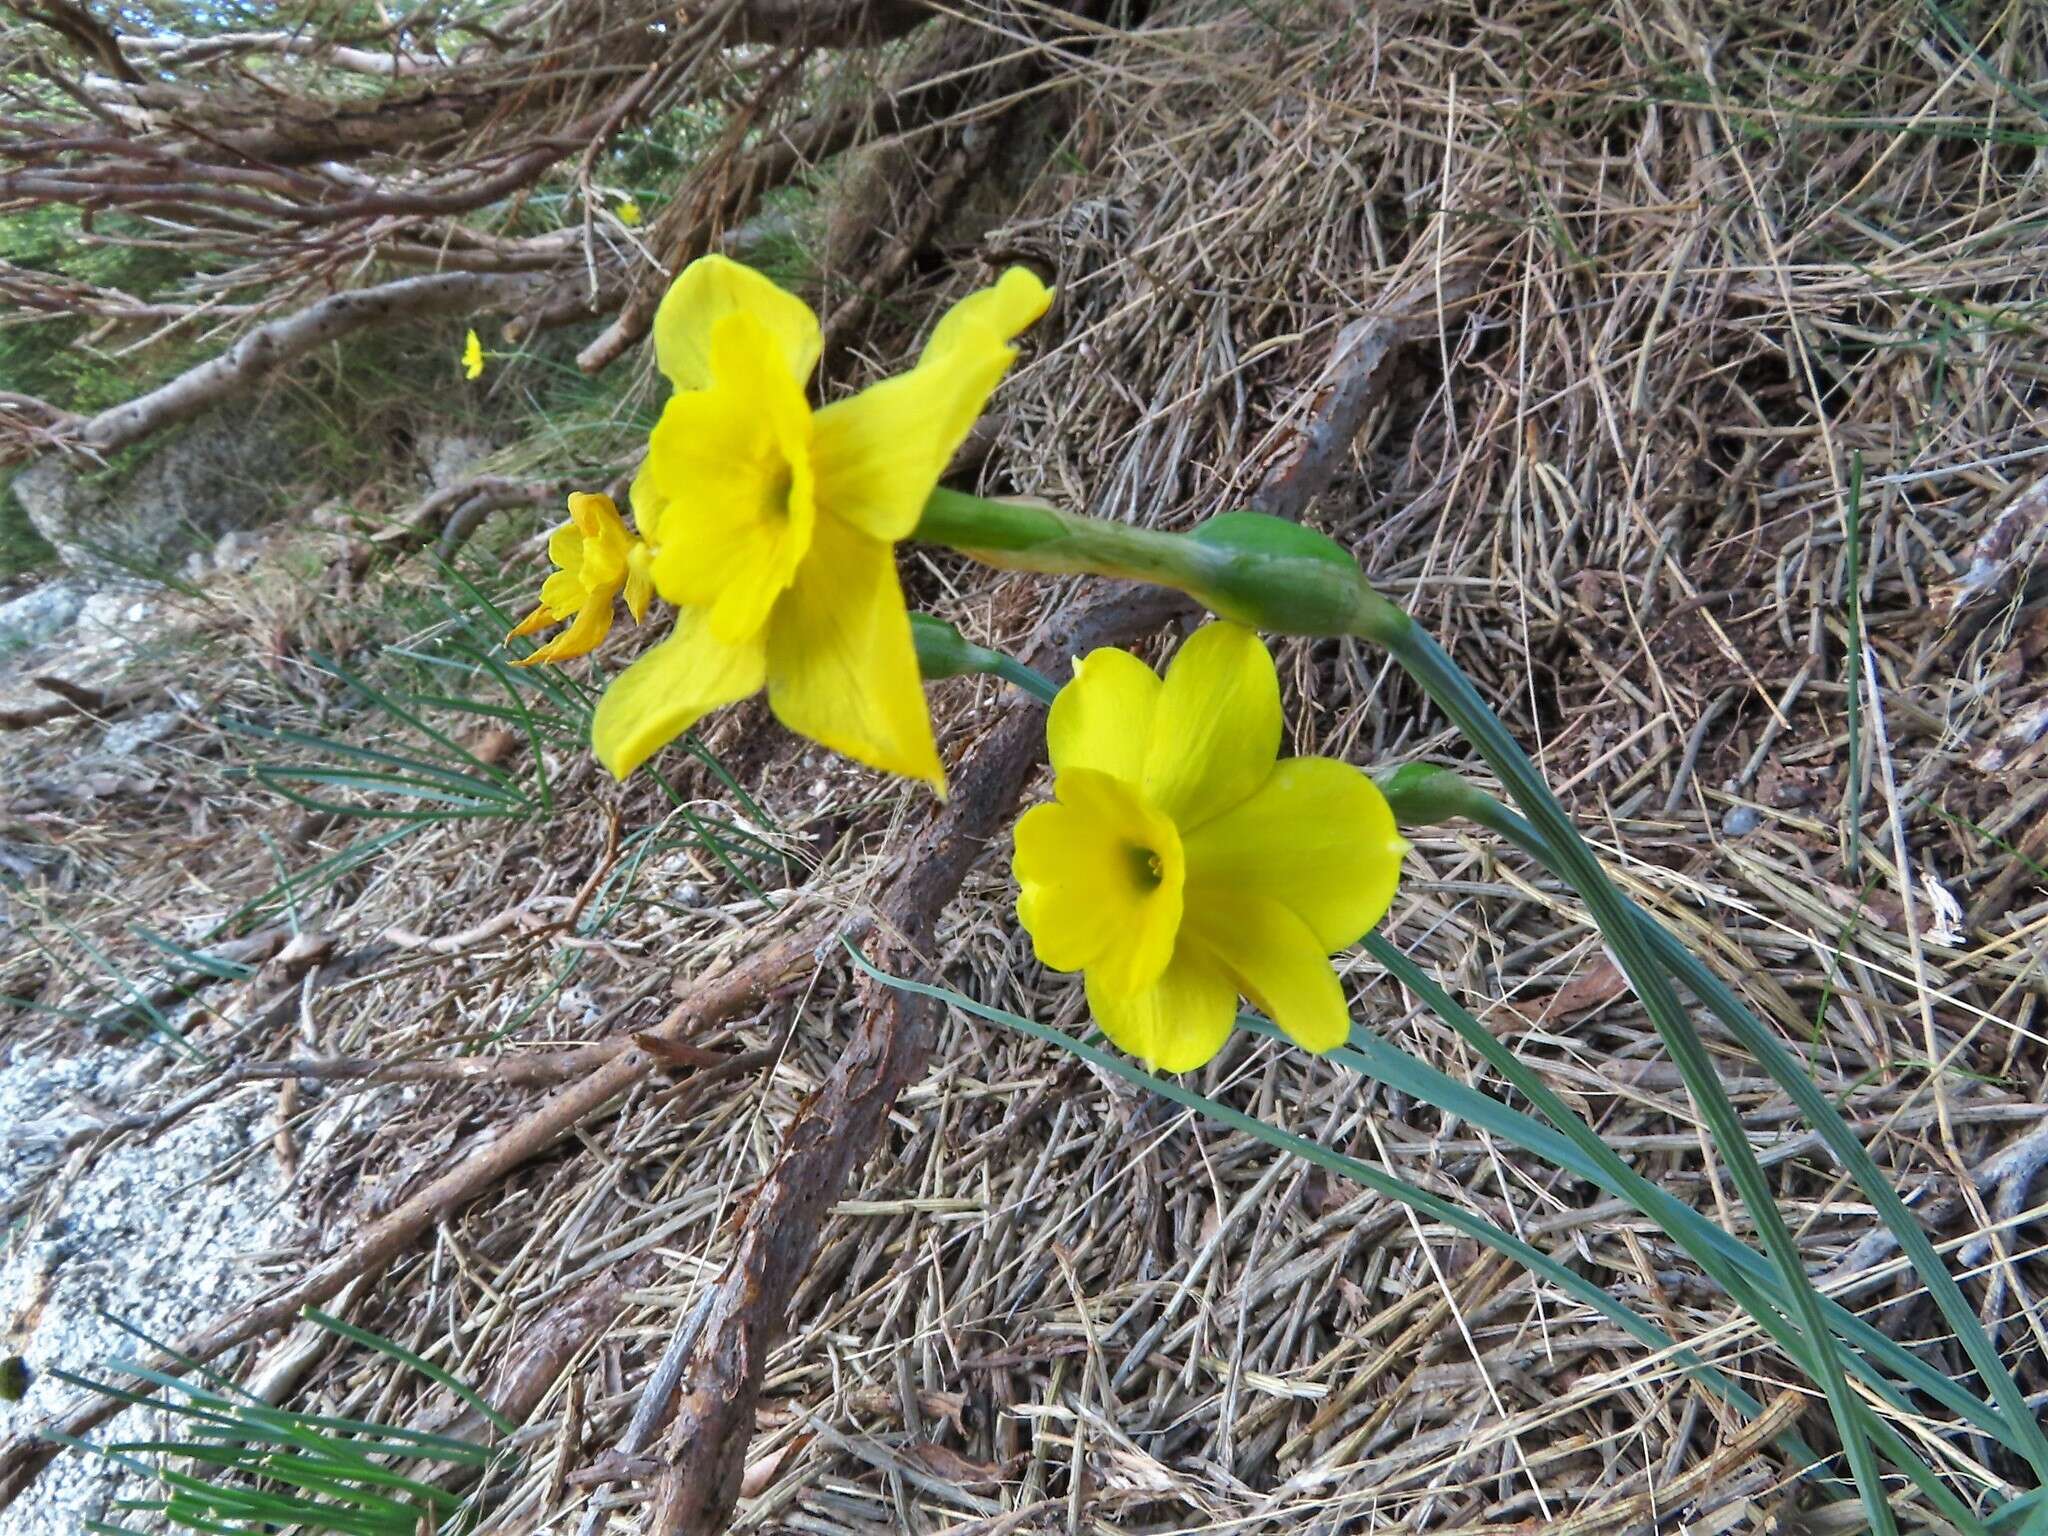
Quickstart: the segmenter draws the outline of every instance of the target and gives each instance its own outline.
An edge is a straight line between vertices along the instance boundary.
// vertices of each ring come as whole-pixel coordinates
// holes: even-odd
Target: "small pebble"
[[[1723,835],[1730,837],[1740,837],[1756,830],[1761,825],[1761,817],[1754,808],[1747,806],[1735,806],[1728,810],[1722,820]]]

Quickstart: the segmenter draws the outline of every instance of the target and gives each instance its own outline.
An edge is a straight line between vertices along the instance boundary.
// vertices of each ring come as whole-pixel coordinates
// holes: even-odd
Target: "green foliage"
[[[204,1533],[333,1532],[348,1536],[421,1536],[422,1532],[466,1530],[475,1524],[474,1498],[438,1485],[456,1472],[473,1481],[506,1454],[476,1441],[392,1425],[272,1407],[220,1375],[167,1349],[191,1374],[187,1379],[122,1358],[96,1367],[105,1377],[128,1377],[134,1387],[56,1369],[52,1376],[127,1404],[159,1410],[179,1422],[177,1436],[93,1445],[56,1432],[50,1438],[128,1469],[160,1489],[153,1496],[124,1498],[115,1506],[125,1513]],[[340,1339],[395,1360],[456,1394],[504,1436],[515,1428],[467,1385],[389,1340],[310,1308],[303,1315]],[[85,1529],[106,1536],[135,1536],[127,1526],[94,1520]]]
[[[74,412],[90,413],[124,401],[200,355],[200,348],[181,333],[155,341],[136,356],[119,356],[119,346],[100,336],[101,322],[83,313],[15,315],[0,330],[0,375],[10,390],[48,400]],[[76,209],[45,205],[13,212],[0,219],[0,262],[55,278],[115,290],[141,303],[163,300],[194,272],[192,260],[184,254],[137,242],[147,231],[121,215],[98,214],[89,239]]]

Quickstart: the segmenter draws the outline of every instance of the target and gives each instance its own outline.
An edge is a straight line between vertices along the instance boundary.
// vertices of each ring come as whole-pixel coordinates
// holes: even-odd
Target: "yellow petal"
[[[674,493],[673,476],[657,461],[652,434],[649,449],[636,470],[629,488],[629,499],[635,524],[640,534],[657,553],[660,545],[662,517]],[[666,406],[653,432],[658,435],[669,418]],[[672,407],[681,396],[674,396],[667,405]]]
[[[1057,803],[1034,807],[1016,824],[1014,870],[1021,889],[1016,911],[1042,963],[1057,970],[1087,969],[1093,984],[1120,997],[1154,984],[1171,958],[1181,920],[1185,862],[1171,824],[1141,803],[1130,786],[1094,769],[1062,771],[1056,783]]]
[[[965,333],[978,329],[992,333],[1003,342],[1011,341],[1047,312],[1054,294],[1029,268],[1011,267],[990,287],[974,292],[951,307],[935,328],[921,360],[926,360],[960,341]]]
[[[528,666],[546,663],[550,664],[586,654],[595,649],[608,634],[613,622],[613,603],[609,594],[593,597],[578,610],[570,627],[533,651],[529,656],[515,660],[515,665]]]
[[[1277,756],[1282,727],[1277,674],[1263,643],[1253,631],[1232,623],[1212,623],[1186,640],[1167,670],[1148,745],[1143,782],[1145,797],[1175,820],[1183,835],[1248,798],[1269,777]]]
[[[579,574],[570,570],[561,570],[550,574],[543,583],[540,595],[541,604],[549,610],[558,621],[567,618],[584,604],[586,591]]]
[[[1297,1043],[1316,1053],[1332,1049],[1349,1038],[1350,1017],[1342,989],[1315,933],[1285,905],[1266,896],[1247,893],[1222,902],[1208,900],[1190,909],[1187,919],[1191,939],[1216,957],[1246,997]]]
[[[1049,756],[1055,770],[1095,769],[1134,785],[1140,781],[1161,687],[1160,678],[1145,663],[1126,651],[1104,647],[1075,662],[1073,679],[1060,690],[1051,707],[1047,727]]]
[[[626,578],[624,586],[624,596],[629,611],[636,622],[643,621],[654,591],[651,573],[651,552],[644,541],[635,539],[629,544],[626,555]]]
[[[1305,757],[1280,761],[1264,785],[1246,800],[1187,835],[1185,842],[1191,903],[1200,899],[1194,892],[1217,894],[1251,893],[1280,901],[1306,922],[1326,955],[1350,945],[1382,919],[1391,904],[1407,844],[1398,832],[1393,815],[1377,786],[1357,767],[1328,758]]]
[[[1119,1048],[1146,1061],[1155,1071],[1189,1072],[1211,1061],[1228,1038],[1236,1013],[1237,988],[1221,967],[1197,945],[1182,944],[1156,983],[1135,993],[1119,996],[1098,985],[1093,971],[1088,974],[1087,996],[1096,1023]]]
[[[673,634],[638,659],[612,681],[601,696],[593,718],[593,748],[604,766],[621,779],[711,710],[746,697],[761,687],[766,673],[765,649],[758,641],[738,646],[721,645],[711,634],[707,614],[699,609],[679,611]]]
[[[558,525],[550,534],[547,547],[550,560],[561,572],[573,575],[581,570],[585,538],[573,522]]]
[[[817,412],[814,444],[820,505],[878,539],[902,539],[915,527],[927,498],[1016,354],[1009,341],[1043,312],[1051,295],[1028,270],[1013,267],[996,285],[963,299],[942,318],[916,367]]]
[[[1087,813],[1059,803],[1040,803],[1024,813],[1013,828],[1013,871],[1020,887],[1016,908],[1018,920],[1031,937],[1036,958],[1049,969],[1078,972],[1099,955],[1112,938],[1116,922],[1128,915],[1128,882],[1115,843],[1101,835],[1101,829]]]
[[[896,541],[913,530],[934,487],[1015,354],[987,331],[977,331],[979,345],[959,344],[934,360],[821,409],[815,417],[814,451],[821,505],[874,537]]]
[[[559,621],[559,617],[543,602],[526,615],[520,622],[507,633],[507,641],[537,632]]]
[[[619,203],[615,211],[621,222],[629,227],[637,226],[642,223],[643,213],[636,201],[628,199]]]
[[[812,549],[798,570],[793,587],[775,609],[767,630],[770,703],[777,717],[791,729],[870,767],[925,781],[943,796],[946,781],[933,738],[907,614],[890,547],[826,517],[818,518]]]
[[[808,305],[755,271],[716,254],[694,260],[669,288],[658,309],[653,326],[658,365],[679,391],[709,388],[712,376],[711,343],[719,321],[736,312],[753,316],[772,339],[783,372],[801,385],[816,363],[822,346],[818,321]]]
[[[465,377],[473,382],[483,374],[485,367],[485,361],[480,339],[474,329],[469,329],[466,334],[465,344],[462,360]]]
[[[713,634],[731,645],[759,632],[812,543],[815,509],[809,450],[810,413],[798,385],[779,366],[771,337],[753,315],[729,314],[718,323],[712,345],[713,388],[672,397],[650,443],[649,461],[673,486],[670,509],[662,514],[661,546],[651,571],[661,594],[682,605],[711,605]]]

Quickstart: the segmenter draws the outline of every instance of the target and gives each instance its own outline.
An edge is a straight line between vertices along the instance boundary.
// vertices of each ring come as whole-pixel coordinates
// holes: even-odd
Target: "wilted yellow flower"
[[[631,491],[635,521],[654,550],[654,586],[679,609],[674,634],[615,679],[599,702],[592,735],[600,760],[621,778],[709,711],[767,687],[771,708],[786,726],[862,763],[944,787],[893,555],[894,542],[911,533],[937,480],[1015,355],[1010,341],[1044,312],[1052,295],[1033,274],[1018,268],[953,307],[940,321],[915,368],[813,412],[803,386],[822,349],[819,323],[809,307],[756,271],[712,255],[692,262],[667,293],[654,321],[658,362],[675,386]]]
[[[622,223],[630,227],[642,224],[642,212],[637,202],[631,199],[627,199],[616,205],[615,213]]]
[[[1099,649],[1082,660],[1052,706],[1047,731],[1057,799],[1029,810],[1015,826],[1014,870],[1022,890],[1016,908],[1042,963],[1056,970],[1082,971],[1094,1020],[1117,1045],[1159,1069],[1185,1072],[1210,1061],[1228,1037],[1240,993],[1308,1050],[1328,1051],[1347,1039],[1350,1013],[1328,957],[1356,941],[1386,914],[1407,846],[1378,787],[1359,769],[1328,757],[1277,758],[1283,728],[1277,676],[1267,649],[1251,630],[1215,622],[1188,639],[1162,679],[1127,651]]]
[[[549,538],[549,555],[559,569],[543,583],[539,605],[507,635],[508,641],[572,618],[572,626],[513,664],[523,666],[566,659],[590,652],[602,642],[613,624],[614,601],[622,591],[634,620],[643,618],[652,595],[648,546],[627,531],[610,496],[578,492],[567,498],[571,521],[556,528]]]
[[[483,374],[485,367],[484,355],[479,336],[473,328],[466,332],[465,348],[462,357],[462,364],[465,376],[469,380],[475,380]]]

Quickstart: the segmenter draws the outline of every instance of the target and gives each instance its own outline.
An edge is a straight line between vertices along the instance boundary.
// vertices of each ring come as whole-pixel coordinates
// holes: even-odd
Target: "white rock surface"
[[[100,477],[81,475],[51,456],[31,462],[12,478],[12,491],[33,526],[70,568],[88,573],[148,568],[196,545],[210,545],[222,531],[262,524],[282,510],[298,456],[281,448],[280,414],[264,408],[228,408],[211,412],[156,443],[142,463],[113,486]]]
[[[101,1377],[98,1361],[133,1353],[138,1346],[101,1312],[113,1313],[166,1341],[258,1297],[274,1283],[256,1257],[287,1245],[293,1233],[260,1099],[246,1098],[202,1110],[147,1143],[131,1138],[90,1158],[62,1149],[69,1133],[130,1110],[144,1084],[161,1078],[171,1065],[163,1049],[142,1045],[91,1047],[77,1057],[57,1058],[0,1046],[0,1193],[10,1201],[51,1180],[62,1193],[4,1235],[0,1266],[0,1353],[21,1353],[38,1374],[22,1404],[0,1404],[0,1430],[14,1434],[73,1397],[73,1389],[49,1376],[53,1365]],[[89,1519],[103,1518],[111,1498],[147,1494],[132,1479],[95,1459],[67,1450],[15,1504],[0,1513],[0,1536],[74,1536]],[[131,1409],[97,1438],[143,1437],[149,1424]]]
[[[77,580],[59,579],[44,582],[5,602],[0,602],[0,651],[9,651],[39,644],[56,636],[72,625],[86,600],[90,589]]]

